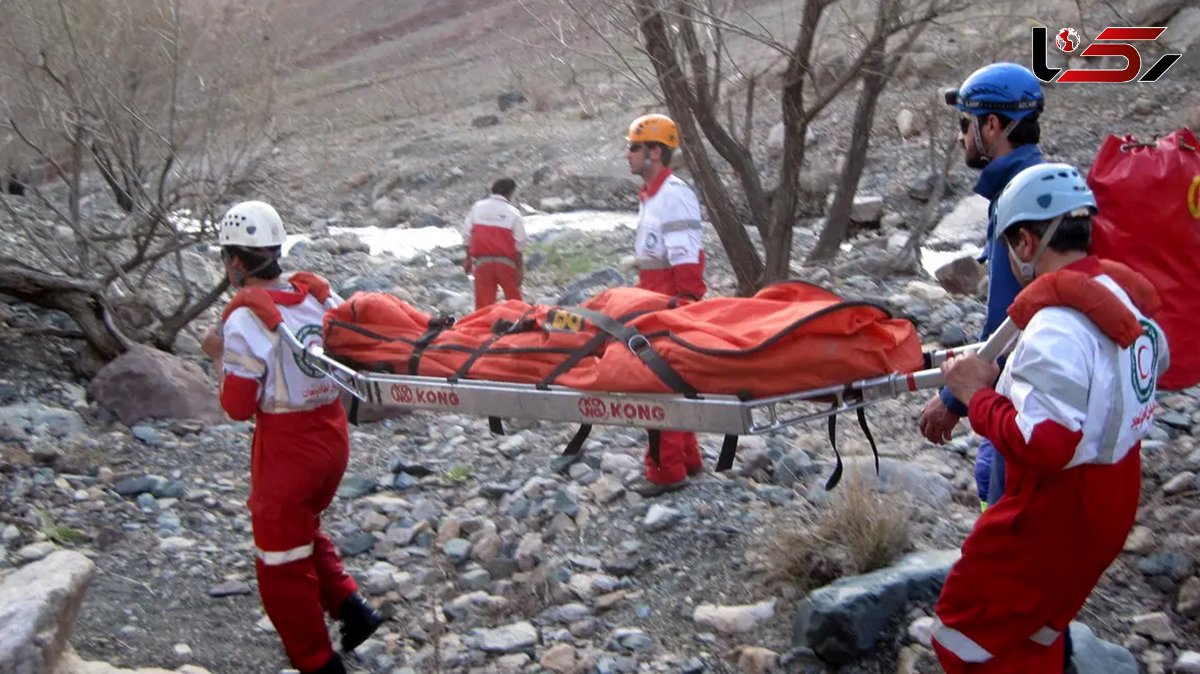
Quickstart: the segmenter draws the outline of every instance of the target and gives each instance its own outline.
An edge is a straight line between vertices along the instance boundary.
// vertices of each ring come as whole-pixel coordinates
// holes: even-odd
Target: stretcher
[[[933,350],[923,353],[925,369],[913,372],[894,372],[855,381],[781,395],[745,400],[732,395],[634,394],[577,390],[565,387],[478,380],[406,375],[355,370],[327,355],[320,345],[306,345],[282,323],[277,328],[284,342],[313,369],[321,372],[355,399],[387,408],[418,409],[490,418],[493,432],[499,432],[499,419],[511,418],[579,424],[582,429],[603,425],[721,434],[727,437],[717,471],[731,467],[737,436],[765,434],[828,417],[832,442],[836,415],[854,411],[871,439],[861,412],[867,405],[913,392],[940,387],[944,382],[939,366],[948,358],[971,351],[992,362],[1012,349],[1020,332],[1010,317],[985,341],[957,349]],[[577,453],[587,430],[569,445],[566,453]],[[837,469],[829,484],[835,484],[840,473],[840,455]]]

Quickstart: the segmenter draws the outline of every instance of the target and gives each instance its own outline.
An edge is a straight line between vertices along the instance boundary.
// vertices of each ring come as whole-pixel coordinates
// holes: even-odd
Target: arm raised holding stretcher
[[[933,644],[942,667],[950,674],[1062,671],[1066,647],[1063,635],[1107,567],[1120,553],[1136,518],[1141,483],[1140,444],[1152,421],[1158,377],[1167,363],[1167,345],[1152,316],[1162,303],[1147,279],[1126,266],[1088,255],[1095,198],[1077,169],[1066,164],[1041,164],[1018,173],[997,200],[997,238],[991,245],[1007,252],[1010,267],[1024,287],[1008,310],[1008,320],[1024,330],[997,381],[993,366],[969,355],[942,364],[947,385],[955,396],[969,402],[969,419],[974,430],[991,442],[1008,465],[1003,495],[987,507],[962,546],[963,554],[949,574],[936,605]]]
[[[292,352],[299,348],[320,346],[323,313],[340,302],[324,279],[305,271],[284,278],[280,262],[286,237],[282,220],[274,208],[262,201],[247,201],[230,208],[219,225],[219,241],[226,272],[237,293],[223,313],[221,327],[208,330],[201,347],[218,365],[221,380],[220,405],[236,420],[256,419],[251,449],[249,510],[256,553],[255,565],[260,597],[293,666],[304,674],[346,674],[342,658],[329,641],[325,613],[341,622],[342,652],[350,652],[370,636],[384,619],[358,595],[356,582],[346,572],[331,540],[321,529],[320,516],[332,500],[348,462],[349,438],[338,388]]]

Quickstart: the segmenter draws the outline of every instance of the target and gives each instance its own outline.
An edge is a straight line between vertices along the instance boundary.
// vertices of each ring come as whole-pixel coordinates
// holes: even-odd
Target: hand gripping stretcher
[[[952,356],[973,352],[991,362],[1010,351],[1021,331],[1009,317],[986,341],[957,349],[925,351],[925,369],[913,372],[898,372],[789,394],[746,400],[730,395],[636,394],[577,390],[561,386],[542,387],[528,384],[357,371],[330,357],[320,345],[306,345],[282,322],[277,329],[284,342],[310,366],[321,372],[356,399],[385,407],[418,409],[489,418],[493,432],[503,432],[499,420],[505,418],[579,423],[580,429],[563,454],[577,455],[592,424],[645,428],[651,431],[676,430],[722,434],[726,437],[716,470],[723,471],[732,466],[738,436],[764,434],[823,418],[829,419],[830,438],[837,455],[834,431],[837,415],[854,410],[874,450],[874,442],[865,423],[863,408],[879,401],[943,385],[940,364]],[[837,485],[843,468],[839,454],[836,469],[827,482],[827,489]]]

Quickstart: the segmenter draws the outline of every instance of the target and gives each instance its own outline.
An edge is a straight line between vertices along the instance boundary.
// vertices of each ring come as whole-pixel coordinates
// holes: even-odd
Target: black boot
[[[319,669],[308,674],[346,674],[346,670],[341,656],[336,653],[334,653],[328,662]]]
[[[344,601],[339,613],[341,626],[342,648],[342,653],[349,653],[371,636],[385,620],[384,616],[370,607],[356,592],[351,595]]]

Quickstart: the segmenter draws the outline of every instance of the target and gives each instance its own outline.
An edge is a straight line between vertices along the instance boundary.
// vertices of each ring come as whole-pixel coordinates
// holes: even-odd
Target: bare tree
[[[210,220],[258,173],[269,146],[275,56],[265,16],[231,3],[226,7],[197,7],[174,0],[9,0],[0,29],[0,42],[7,56],[0,67],[0,134],[35,164],[26,171],[35,177],[24,203],[0,198],[0,216],[10,219],[8,256],[0,259],[0,290],[32,303],[65,311],[78,323],[89,344],[102,359],[111,359],[138,342],[169,350],[180,330],[217,300],[227,286],[197,254],[198,245],[211,239]]]
[[[937,211],[941,201],[952,165],[962,156],[959,147],[959,134],[955,133],[952,125],[933,123],[932,119],[927,124],[927,151],[932,187],[930,195],[922,211],[920,221],[915,224],[908,239],[898,254],[894,256],[886,271],[909,273],[921,266],[921,245],[937,224]],[[955,116],[947,114],[943,116],[952,118]],[[937,115],[928,115],[933,119]]]
[[[819,243],[809,256],[810,262],[833,255],[845,236],[854,195],[864,166],[876,104],[887,83],[927,26],[938,18],[967,6],[966,0],[803,0],[796,24],[787,23],[782,34],[775,34],[743,2],[728,0],[561,0],[616,56],[608,65],[627,69],[635,81],[644,83],[643,62],[647,62],[669,111],[682,128],[685,161],[693,173],[743,294],[788,275],[807,149],[806,136],[810,125],[850,86],[862,80],[847,156],[833,205]],[[755,164],[750,142],[756,96],[778,101],[785,135],[775,188],[766,187],[766,173]],[[763,242],[763,255],[753,246],[745,225],[756,227]],[[781,65],[779,89],[762,84]],[[739,107],[745,110],[740,127],[734,110]],[[744,105],[734,106],[731,98],[743,95]],[[708,151],[710,147],[724,164],[720,168]],[[626,54],[632,37],[634,56]],[[729,184],[737,184],[738,194],[730,192]]]

